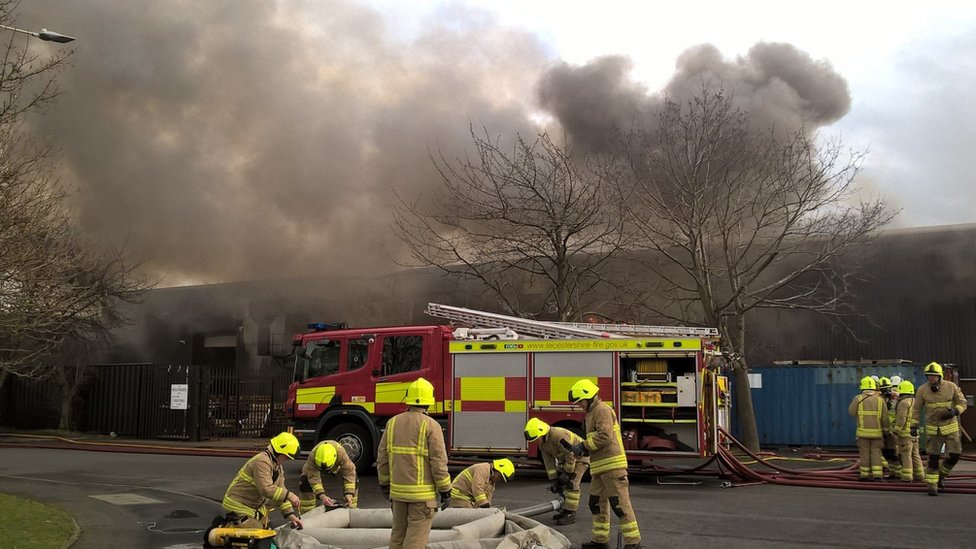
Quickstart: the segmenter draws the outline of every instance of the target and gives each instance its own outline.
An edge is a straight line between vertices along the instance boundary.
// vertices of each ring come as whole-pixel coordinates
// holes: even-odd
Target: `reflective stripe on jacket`
[[[284,470],[269,448],[249,459],[231,482],[223,497],[222,506],[227,511],[259,519],[267,514],[269,504],[276,504],[284,516],[293,513],[292,505],[286,501],[288,491],[285,487]]]
[[[581,443],[582,439],[573,432],[563,428],[553,426],[540,442],[538,448],[542,456],[548,479],[553,480],[557,478],[559,469],[570,474],[574,474],[577,461],[589,464],[590,458],[586,456],[578,458],[568,449],[562,445],[561,440],[571,445]]]
[[[886,407],[881,396],[870,390],[866,390],[854,397],[849,407],[850,415],[857,418],[856,438],[877,439],[883,438],[883,433],[889,429],[889,420]]]
[[[490,505],[493,494],[495,490],[495,484],[491,481],[492,463],[479,463],[468,467],[459,473],[453,480],[452,497],[458,497],[472,503],[477,507]]]
[[[419,409],[412,408],[390,419],[379,443],[377,462],[377,472],[381,486],[390,485],[390,499],[402,502],[426,502],[432,506],[436,506],[438,492],[451,491],[451,481],[447,466],[447,454],[441,427],[435,420]]]
[[[323,473],[336,475],[342,478],[344,494],[354,495],[356,491],[357,478],[355,465],[342,445],[336,441],[328,440],[319,443],[312,449],[302,469],[302,473],[306,476],[316,497],[325,494],[322,478]],[[330,444],[336,449],[337,459],[333,468],[334,472],[330,473],[318,467],[315,462],[316,449],[323,444]]]
[[[584,421],[586,432],[586,438],[583,443],[590,453],[590,475],[597,475],[627,468],[627,460],[620,431],[620,427],[613,409],[598,397],[594,397],[585,416]]]
[[[937,393],[931,390],[931,384],[925,383],[917,391],[915,397],[915,406],[912,416],[912,425],[919,425],[923,408],[925,412],[925,425],[924,432],[928,435],[947,435],[959,432],[958,415],[947,419],[942,418],[942,414],[947,410],[954,408],[958,410],[960,414],[965,411],[967,405],[964,395],[958,386],[951,381],[943,380]]]

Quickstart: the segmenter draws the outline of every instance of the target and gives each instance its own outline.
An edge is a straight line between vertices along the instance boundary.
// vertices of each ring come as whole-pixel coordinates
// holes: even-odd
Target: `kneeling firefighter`
[[[283,432],[271,439],[267,448],[247,461],[231,482],[223,497],[222,506],[226,513],[225,517],[215,519],[213,526],[205,535],[205,546],[220,547],[236,543],[237,539],[254,540],[268,540],[274,536],[274,532],[268,529],[268,505],[275,505],[286,519],[295,527],[302,528],[302,523],[295,511],[301,507],[299,497],[285,488],[285,477],[282,463],[287,459],[295,459],[300,449],[299,442],[292,433]]]
[[[299,487],[302,513],[309,511],[319,504],[329,507],[340,506],[355,508],[358,504],[358,481],[355,464],[349,457],[344,447],[336,441],[326,440],[317,444],[310,453],[302,469]],[[334,500],[326,494],[322,474],[334,475],[341,478],[343,487],[343,497],[341,501]]]
[[[486,508],[491,506],[491,502],[498,482],[503,479],[506,483],[514,475],[515,471],[513,462],[505,457],[488,462],[471,465],[459,473],[454,479],[449,506],[453,508]]]
[[[565,499],[564,506],[553,518],[557,525],[566,525],[575,523],[580,497],[580,483],[591,459],[587,456],[576,457],[569,449],[573,445],[582,443],[581,438],[571,431],[560,427],[552,426],[537,418],[530,418],[524,427],[524,436],[528,442],[538,442],[538,450],[542,457],[548,478],[551,484],[550,490],[555,493],[561,493]]]

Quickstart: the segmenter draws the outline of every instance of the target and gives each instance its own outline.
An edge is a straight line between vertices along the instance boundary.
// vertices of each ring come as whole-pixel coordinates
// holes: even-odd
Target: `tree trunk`
[[[750,451],[759,452],[759,438],[748,376],[749,371],[744,359],[739,358],[734,369],[736,414],[739,430],[739,439]]]
[[[75,389],[64,385],[61,389],[60,416],[58,429],[62,431],[70,431],[72,428],[71,422],[72,416],[72,403],[74,399]]]

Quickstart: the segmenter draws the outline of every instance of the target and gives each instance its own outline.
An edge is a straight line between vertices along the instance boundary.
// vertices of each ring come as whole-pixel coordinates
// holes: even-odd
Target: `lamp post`
[[[25,34],[39,38],[40,40],[58,43],[67,43],[75,40],[75,38],[42,28],[39,32],[31,31],[8,26],[4,25],[0,25],[0,28],[9,30]]]

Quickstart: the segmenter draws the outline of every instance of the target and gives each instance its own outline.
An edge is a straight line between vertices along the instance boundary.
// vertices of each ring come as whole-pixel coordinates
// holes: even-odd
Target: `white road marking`
[[[126,505],[162,504],[165,501],[132,493],[122,493],[120,494],[90,495],[89,497],[119,506]]]

